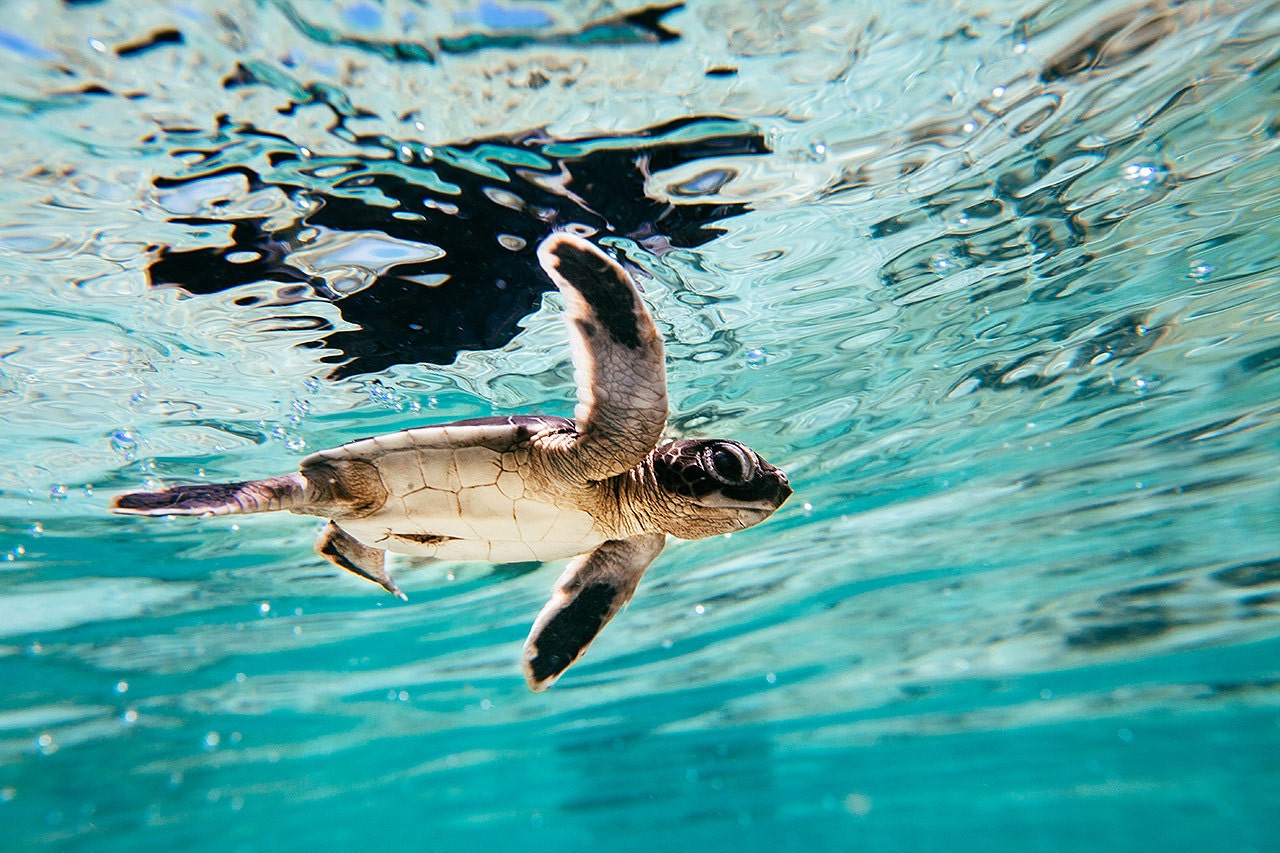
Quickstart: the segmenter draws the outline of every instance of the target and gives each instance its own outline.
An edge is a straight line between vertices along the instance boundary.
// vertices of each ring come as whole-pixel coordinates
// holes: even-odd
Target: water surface
[[[306,849],[395,844],[442,851],[484,843],[502,849],[1273,849],[1280,776],[1280,111],[1280,4],[692,2],[675,7],[578,3],[9,4],[0,32],[0,548],[0,848]],[[579,223],[634,268],[668,344],[673,434],[739,438],[789,471],[796,495],[770,522],[728,538],[669,545],[629,607],[552,692],[528,694],[518,671],[520,645],[559,567],[402,566],[406,604],[338,571],[310,551],[317,523],[294,515],[164,522],[107,515],[113,493],[174,482],[281,474],[313,450],[381,431],[486,414],[573,412],[572,372],[557,300],[532,258],[542,235]]]

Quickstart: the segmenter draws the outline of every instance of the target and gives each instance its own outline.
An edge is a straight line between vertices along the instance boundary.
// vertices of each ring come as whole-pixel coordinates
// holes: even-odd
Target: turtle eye
[[[725,484],[740,484],[749,481],[755,474],[755,463],[744,450],[734,445],[725,443],[716,445],[706,450],[705,457],[707,470],[716,479]]]

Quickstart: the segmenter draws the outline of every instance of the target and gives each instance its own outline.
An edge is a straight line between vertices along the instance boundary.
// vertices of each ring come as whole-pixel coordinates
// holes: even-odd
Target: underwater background
[[[479,2],[17,2],[0,17],[0,820],[0,849],[252,851],[361,847],[636,850],[1279,850],[1280,770],[1280,5],[1274,2],[897,1]],[[109,516],[106,503],[122,490],[287,473],[310,451],[378,432],[489,414],[573,412],[572,370],[557,299],[533,255],[542,236],[580,224],[634,270],[667,343],[673,435],[736,437],[788,472],[796,494],[769,522],[731,537],[668,545],[625,610],[551,692],[530,694],[519,673],[520,646],[560,569],[556,566],[399,565],[404,604],[314,555],[315,518],[286,515],[160,521]]]

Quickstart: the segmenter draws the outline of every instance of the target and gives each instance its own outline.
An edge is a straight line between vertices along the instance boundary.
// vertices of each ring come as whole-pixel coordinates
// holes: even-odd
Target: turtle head
[[[657,448],[651,458],[655,480],[661,492],[666,511],[662,513],[666,532],[679,538],[696,539],[728,533],[755,525],[768,517],[790,496],[791,490],[785,473],[768,463],[748,447],[733,440],[675,440]]]

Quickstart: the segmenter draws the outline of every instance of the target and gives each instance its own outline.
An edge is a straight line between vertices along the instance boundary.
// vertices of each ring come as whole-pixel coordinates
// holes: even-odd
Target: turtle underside
[[[522,416],[479,419],[413,429],[354,442],[309,456],[302,462],[302,474],[312,480],[337,466],[370,466],[384,495],[377,507],[357,515],[335,517],[336,525],[365,546],[398,553],[449,560],[481,560],[495,563],[554,560],[588,551],[607,539],[587,507],[579,506],[588,491],[551,483],[534,462],[529,439],[546,430],[572,429],[572,422],[561,418]],[[326,506],[303,506],[293,511],[327,516]]]

